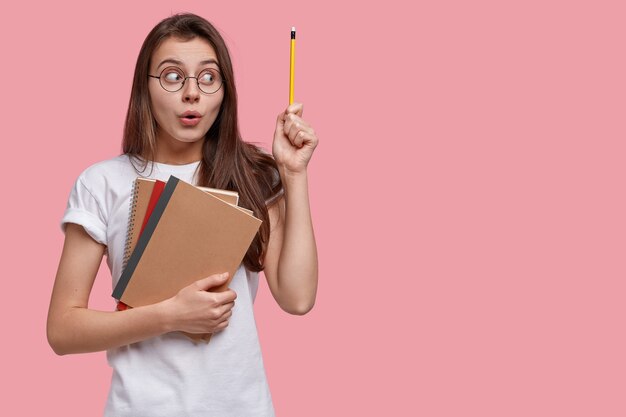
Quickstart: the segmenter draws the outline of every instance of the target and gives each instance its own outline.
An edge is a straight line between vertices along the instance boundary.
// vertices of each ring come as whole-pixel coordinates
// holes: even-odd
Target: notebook
[[[131,196],[125,245],[123,260],[123,269],[125,269],[128,261],[134,249],[142,229],[147,224],[147,220],[151,211],[148,210],[153,193],[158,198],[164,187],[164,182],[158,180],[139,177],[134,182]],[[206,187],[196,187],[215,196],[233,205],[237,205],[239,200],[237,192]],[[240,209],[252,214],[252,212],[241,207]],[[160,183],[162,187],[157,186]]]

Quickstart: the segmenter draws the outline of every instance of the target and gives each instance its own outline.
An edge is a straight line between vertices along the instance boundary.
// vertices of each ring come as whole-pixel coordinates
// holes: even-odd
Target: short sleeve
[[[70,193],[66,209],[63,217],[60,223],[61,229],[65,234],[65,227],[67,223],[74,223],[82,226],[85,230],[96,242],[107,245],[106,234],[106,222],[100,205],[97,200],[79,177]]]

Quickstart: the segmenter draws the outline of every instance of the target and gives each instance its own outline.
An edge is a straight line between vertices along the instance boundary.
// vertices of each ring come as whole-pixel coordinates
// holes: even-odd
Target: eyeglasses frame
[[[213,91],[214,92],[209,93],[205,91],[200,87],[198,77],[190,76],[186,76],[184,71],[180,68],[176,66],[168,66],[162,70],[159,76],[156,76],[148,74],[148,77],[150,77],[158,79],[160,85],[165,91],[170,92],[177,92],[181,90],[184,86],[187,79],[192,78],[196,80],[197,86],[200,91],[205,94],[214,94],[218,92],[222,87],[226,79],[224,78],[219,70],[217,71],[220,77],[220,85],[217,90]],[[182,82],[180,87],[176,90],[172,91],[165,88],[161,81],[162,75],[166,70],[171,68],[175,68],[179,70],[183,74],[184,78]],[[201,73],[207,69],[214,69],[212,68],[206,68],[201,71]]]

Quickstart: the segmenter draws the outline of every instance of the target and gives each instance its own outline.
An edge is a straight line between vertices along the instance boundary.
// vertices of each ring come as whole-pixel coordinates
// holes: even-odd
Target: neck
[[[161,163],[173,165],[183,165],[198,161],[202,159],[202,150],[203,140],[198,140],[194,142],[184,142],[168,137],[157,135],[155,155],[154,161]]]

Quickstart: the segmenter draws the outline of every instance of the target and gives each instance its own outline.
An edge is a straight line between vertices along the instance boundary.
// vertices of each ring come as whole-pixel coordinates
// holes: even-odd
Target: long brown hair
[[[272,157],[253,144],[242,141],[239,129],[237,113],[237,98],[232,65],[228,50],[222,36],[207,20],[194,14],[186,13],[171,16],[158,23],[147,36],[140,50],[136,65],[128,110],[124,129],[122,150],[124,154],[146,161],[153,161],[156,147],[156,121],[151,110],[147,76],[149,71],[152,54],[162,42],[173,36],[184,41],[199,37],[208,41],[216,52],[223,80],[224,96],[218,116],[205,136],[202,149],[202,158],[197,175],[197,185],[237,191],[239,195],[240,206],[250,209],[263,222],[244,258],[243,263],[249,270],[256,271],[262,270],[270,232],[268,207],[278,201],[283,189],[276,163]]]

